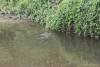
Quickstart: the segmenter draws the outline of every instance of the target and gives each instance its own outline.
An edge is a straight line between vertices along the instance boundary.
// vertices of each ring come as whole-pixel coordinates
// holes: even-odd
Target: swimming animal
[[[41,39],[48,39],[46,38],[50,37],[51,34],[49,29],[45,29],[47,30],[42,34],[40,35],[42,36]]]

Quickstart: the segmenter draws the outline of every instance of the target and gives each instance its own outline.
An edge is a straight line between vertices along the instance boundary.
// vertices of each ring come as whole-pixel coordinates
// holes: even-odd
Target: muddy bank
[[[16,15],[11,11],[9,11],[9,13],[5,11],[2,11],[0,14],[0,23],[9,23],[7,22],[12,23],[27,22],[32,22],[34,21],[26,18],[21,18],[20,16]]]

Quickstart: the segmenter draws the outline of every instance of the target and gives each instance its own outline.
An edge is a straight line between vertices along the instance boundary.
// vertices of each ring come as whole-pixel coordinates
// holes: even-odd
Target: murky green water
[[[84,39],[84,38],[79,37],[70,35],[66,35],[62,33],[51,31],[48,33],[49,32],[45,32],[45,29],[44,26],[38,25],[40,24],[28,23],[15,23],[13,24],[7,23],[3,24],[0,24],[0,67],[99,67],[100,59],[100,41],[91,40],[87,38]],[[42,35],[43,35],[45,36],[41,36]],[[43,34],[45,33],[45,35]]]

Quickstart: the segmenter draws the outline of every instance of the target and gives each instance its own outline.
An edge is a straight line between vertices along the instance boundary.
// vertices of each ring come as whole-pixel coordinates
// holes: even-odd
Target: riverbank
[[[20,16],[13,14],[10,10],[10,13],[6,12],[7,11],[2,11],[0,14],[0,23],[16,23],[23,22],[21,23],[26,22],[32,22],[34,21],[26,18],[21,18]]]
[[[68,1],[62,0],[49,0],[51,1],[47,0],[23,0],[25,1],[21,0],[17,1],[15,0],[11,1],[7,1],[5,0],[7,4],[7,9],[11,9],[12,7],[13,12],[16,12],[16,14],[23,18],[26,17],[33,20],[38,23],[46,24],[46,28],[48,28],[52,30],[56,30],[62,32],[66,32],[78,34],[80,36],[95,38],[100,38],[100,23],[99,25],[100,19],[100,15],[99,17],[100,11],[100,7],[99,9],[100,5],[99,6],[100,2],[99,0],[87,0],[89,1],[85,0],[74,0],[76,1],[70,0],[66,0]],[[15,3],[16,2],[18,3]]]

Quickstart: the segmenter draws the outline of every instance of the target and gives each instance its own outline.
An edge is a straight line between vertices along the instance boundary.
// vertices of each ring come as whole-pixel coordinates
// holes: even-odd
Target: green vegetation
[[[27,17],[31,19],[33,19],[37,22],[43,23],[47,23],[45,21],[47,15],[52,14],[50,13],[54,12],[55,7],[54,6],[53,4],[52,6],[52,1],[49,1],[49,2],[45,0],[20,0],[16,7],[17,14],[18,14],[22,17]],[[51,10],[51,8],[52,8],[52,9]]]
[[[99,25],[100,19],[100,12],[99,14],[100,10],[99,12],[100,8],[100,1],[95,1],[97,0],[93,1],[88,0],[90,1],[78,0],[70,0],[68,1],[63,1],[60,5],[59,3],[59,7],[54,14],[48,16],[46,20],[47,21],[46,24],[47,22],[46,26],[49,28],[58,30],[62,31],[71,30],[73,28],[75,31],[76,34],[77,32],[80,36],[80,34],[85,35],[89,35],[94,36],[96,37],[100,35],[100,23]]]
[[[100,0],[3,0],[5,1],[0,1],[1,2],[6,3],[8,5],[4,10],[8,9],[12,9],[15,12],[22,17],[26,17],[32,19],[37,22],[39,22],[47,25],[46,26],[46,27],[51,29],[60,31],[65,32],[63,31],[67,31],[71,32],[69,31],[73,30],[75,34],[76,33],[80,35],[89,36],[97,38],[100,36]],[[0,9],[4,8],[3,7],[1,8],[0,6]],[[11,7],[12,6],[14,7]]]

